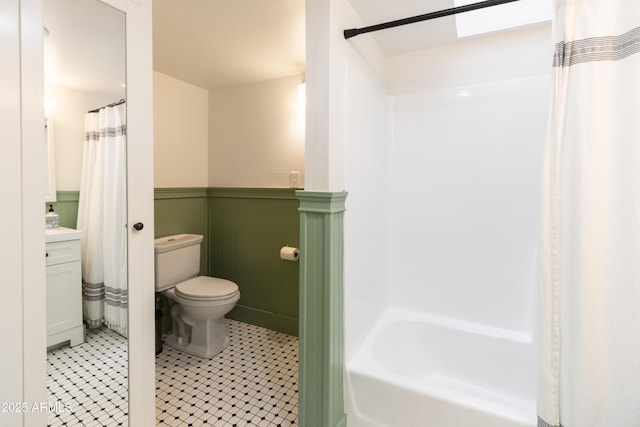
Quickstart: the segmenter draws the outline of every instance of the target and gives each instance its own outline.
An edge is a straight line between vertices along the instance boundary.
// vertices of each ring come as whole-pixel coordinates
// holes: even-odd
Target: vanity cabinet
[[[66,229],[53,229],[53,231],[47,231],[46,255],[46,291],[47,347],[51,347],[68,341],[73,346],[84,342],[84,329],[82,321],[82,289],[80,243],[81,231]]]

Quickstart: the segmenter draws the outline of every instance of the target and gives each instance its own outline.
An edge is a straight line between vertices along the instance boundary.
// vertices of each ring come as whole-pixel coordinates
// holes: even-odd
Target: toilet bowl
[[[171,306],[171,315],[173,323],[173,331],[165,340],[166,345],[180,351],[203,358],[212,358],[228,345],[228,336],[226,329],[224,316],[234,307],[241,296],[238,287],[234,282],[224,279],[198,275],[200,262],[200,247],[203,236],[188,234],[181,234],[155,239],[156,292],[162,292],[169,299]]]

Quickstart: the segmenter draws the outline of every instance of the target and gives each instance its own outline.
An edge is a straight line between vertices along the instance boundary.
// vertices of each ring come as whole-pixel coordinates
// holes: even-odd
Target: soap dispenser
[[[45,215],[46,223],[46,228],[51,229],[60,227],[59,226],[59,218],[58,214],[54,212],[53,207],[53,205],[49,205],[49,210],[47,214]]]

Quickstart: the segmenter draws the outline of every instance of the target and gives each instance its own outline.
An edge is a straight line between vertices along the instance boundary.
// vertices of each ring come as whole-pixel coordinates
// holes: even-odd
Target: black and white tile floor
[[[298,379],[298,339],[294,337],[228,319],[227,323],[230,339],[230,345],[212,360],[201,359],[178,352],[165,346],[156,363],[156,413],[157,425],[176,427],[181,426],[216,426],[225,427],[256,426],[260,427],[275,426],[287,427],[297,425]]]
[[[65,346],[48,352],[47,382],[48,396],[48,403],[59,409],[48,413],[48,427],[69,426],[126,426],[128,409],[127,400],[127,344],[123,337],[105,327],[94,330],[88,330],[86,342],[73,347]]]
[[[166,346],[156,360],[156,425],[174,427],[183,426],[248,427],[288,427],[297,425],[298,392],[298,338],[232,320],[226,320],[231,342],[230,346],[210,361],[178,352]],[[76,367],[91,353],[95,353],[93,341],[100,338],[90,334],[87,343],[73,348],[67,347],[49,352],[49,402],[72,400],[72,412],[66,413],[50,414],[48,425],[52,427],[65,426],[110,426],[126,425],[126,394],[116,393],[109,386],[110,376],[92,365],[85,368]],[[111,350],[117,354],[124,350],[122,361],[113,354],[109,366],[114,368],[113,375],[126,380],[126,342],[121,339],[121,350]],[[105,331],[109,341],[118,335]],[[102,358],[106,352],[100,350],[99,354]],[[87,382],[83,387],[80,383],[83,379]],[[90,347],[86,351],[79,347]]]

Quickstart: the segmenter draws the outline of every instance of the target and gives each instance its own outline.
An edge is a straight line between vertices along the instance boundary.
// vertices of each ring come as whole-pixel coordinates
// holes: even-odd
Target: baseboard
[[[298,336],[298,320],[299,319],[244,306],[238,304],[226,317],[232,319],[262,327],[279,332],[294,336]]]

